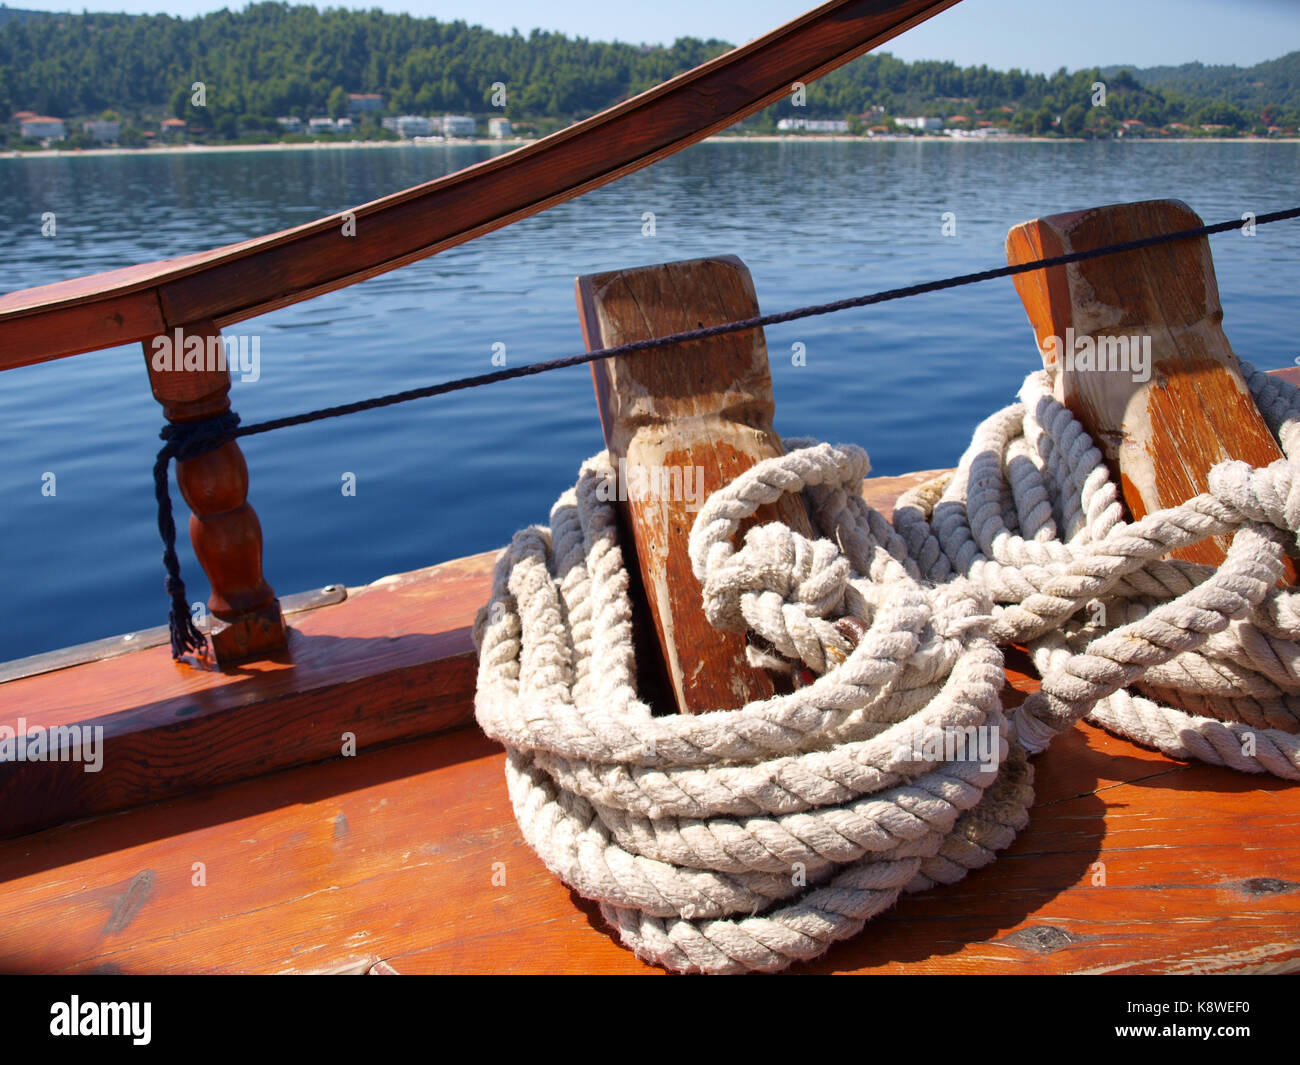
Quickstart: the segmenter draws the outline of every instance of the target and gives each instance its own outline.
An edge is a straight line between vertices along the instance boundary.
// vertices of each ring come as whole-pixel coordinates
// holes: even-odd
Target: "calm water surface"
[[[1176,196],[1211,222],[1300,204],[1300,144],[989,144],[935,142],[704,144],[565,205],[415,265],[235,327],[261,336],[261,377],[232,387],[233,404],[246,423],[491,369],[493,344],[504,343],[511,366],[582,350],[572,291],[576,274],[718,253],[737,253],[753,272],[761,306],[770,311],[1000,265],[1007,228],[1030,217],[1111,202]],[[545,520],[549,505],[602,443],[587,369],[573,369],[244,440],[264,535],[266,574],[281,595],[333,583],[355,584],[501,545],[520,525]],[[0,660],[163,623],[167,616],[150,476],[162,414],[149,393],[141,349],[134,345],[3,373],[0,392]],[[463,147],[0,160],[0,292],[201,250],[304,222],[463,167],[493,153],[493,148]],[[953,465],[979,419],[1009,401],[1039,355],[1009,279],[773,328],[768,333],[780,433],[862,443],[880,474]],[[1294,335],[1300,230],[1294,222],[1213,238],[1228,337],[1239,355],[1267,368],[1291,364],[1300,351]],[[181,560],[193,601],[207,595],[204,577],[184,542]],[[57,237],[41,238],[41,214],[56,212]],[[941,236],[941,214],[956,213],[957,236]],[[656,235],[641,236],[645,211],[656,214]],[[344,473],[356,475],[355,497],[340,492]],[[57,477],[55,497],[40,493],[46,472]],[[805,345],[807,366],[791,365],[795,343]]]

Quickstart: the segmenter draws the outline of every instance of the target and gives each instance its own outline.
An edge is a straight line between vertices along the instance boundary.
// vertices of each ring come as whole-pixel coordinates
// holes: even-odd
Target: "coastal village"
[[[448,114],[433,116],[385,114],[382,95],[371,93],[348,93],[348,115],[280,116],[275,119],[280,132],[268,134],[272,142],[290,134],[300,139],[352,139],[368,127],[371,134],[382,131],[379,139],[438,140],[479,137],[481,132],[491,139],[508,139],[515,135],[509,118],[489,117],[483,123],[471,116]],[[209,132],[205,127],[174,117],[143,123],[146,128],[135,130],[136,137],[123,138],[125,123],[112,112],[95,119],[75,120],[23,110],[10,115],[11,131],[33,147],[56,148],[80,132],[77,146],[146,146],[180,144]]]
[[[987,111],[969,106],[941,116],[887,116],[879,105],[844,119],[783,117],[774,124],[777,136],[893,138],[936,137],[983,139],[1024,139],[1030,136],[1055,136],[1072,139],[1171,139],[1241,137],[1259,139],[1297,136],[1297,129],[1274,124],[1245,131],[1225,124],[1171,122],[1162,126],[1135,119],[1115,120],[1101,112],[1080,128],[1066,130],[1063,116],[1052,116],[1048,128],[1026,133],[1014,127],[1015,107],[1003,106]],[[347,115],[286,115],[275,118],[276,128],[255,139],[266,143],[287,142],[375,140],[431,142],[478,139],[502,140],[534,137],[537,129],[500,116],[387,114],[383,95],[375,93],[347,93]],[[132,127],[114,113],[78,120],[21,110],[9,116],[10,133],[21,139],[10,147],[15,151],[70,148],[172,146],[210,141],[211,127],[176,117],[144,120]],[[723,135],[741,136],[769,133],[751,119],[729,127]],[[969,104],[970,100],[955,100],[954,105]]]

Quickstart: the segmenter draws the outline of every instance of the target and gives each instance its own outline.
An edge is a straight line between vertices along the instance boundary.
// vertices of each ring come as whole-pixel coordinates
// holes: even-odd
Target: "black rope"
[[[862,307],[1165,244],[1212,235],[1242,228],[1242,218],[1216,223],[1027,262],[729,322],[476,375],[239,427],[237,414],[229,413],[200,421],[166,424],[159,435],[167,442],[158,454],[154,471],[159,530],[164,544],[163,558],[167,573],[166,588],[173,601],[170,622],[173,656],[180,657],[187,649],[198,653],[206,649],[206,641],[190,617],[175,551],[175,530],[168,488],[167,468],[172,458],[186,460],[215,449],[230,440],[473,388],[636,353]],[[1300,207],[1257,215],[1252,222],[1256,226],[1300,217]]]
[[[664,347],[895,300],[1138,249],[1238,229],[1242,224],[1239,219],[1153,236],[1026,263],[957,276],[846,299],[709,326],[592,351],[584,354],[552,359],[422,387],[255,424],[241,428],[235,436],[242,437],[453,392]],[[1300,207],[1255,217],[1257,225],[1300,217]]]

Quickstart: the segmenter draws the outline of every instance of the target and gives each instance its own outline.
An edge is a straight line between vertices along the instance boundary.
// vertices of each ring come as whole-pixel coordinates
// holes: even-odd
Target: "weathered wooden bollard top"
[[[746,661],[744,636],[715,630],[703,614],[700,588],[689,563],[687,544],[695,514],[708,495],[760,461],[785,453],[772,425],[773,401],[765,341],[760,328],[594,363],[592,369],[606,444],[619,471],[621,510],[630,571],[639,572],[656,638],[652,646],[642,633],[637,659],[644,666],[660,658],[677,708],[684,714],[737,707],[775,693],[773,678]],[[590,350],[758,316],[757,298],[747,267],[733,255],[579,277],[576,288],[584,339]],[[811,526],[801,500],[788,496],[761,510],[745,528],[776,519],[811,537]],[[654,668],[641,670],[653,688]]]
[[[1055,397],[1071,410],[1098,443],[1134,519],[1184,501],[1207,489],[1209,469],[1221,462],[1237,458],[1262,467],[1283,456],[1245,385],[1238,361],[1222,328],[1222,310],[1207,237],[1199,237],[1108,255],[1065,266],[1016,275],[1015,282],[1047,363],[1055,363]],[[1012,228],[1007,239],[1008,262],[1015,264],[1201,226],[1203,221],[1182,201],[1159,200],[1100,207],[1033,220]],[[1225,557],[1226,543],[1206,540],[1174,553],[1187,560],[1217,566]]]

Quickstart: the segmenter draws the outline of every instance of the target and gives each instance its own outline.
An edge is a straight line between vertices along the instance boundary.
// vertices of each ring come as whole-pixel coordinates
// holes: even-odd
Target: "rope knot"
[[[191,460],[216,449],[231,439],[240,422],[240,416],[231,410],[205,419],[189,422],[167,422],[159,432],[160,438],[165,441],[165,449],[171,457],[181,461]]]
[[[848,562],[830,540],[810,540],[784,525],[774,523],[750,529],[741,550],[711,566],[703,586],[705,615],[715,628],[754,632],[781,655],[804,662],[817,673],[829,668],[827,653],[845,651],[849,646],[826,617],[843,611],[844,597],[852,572]]]
[[[957,579],[952,583],[935,589],[931,601],[934,612],[931,625],[936,635],[942,639],[968,640],[973,633],[981,635],[992,625],[992,597],[987,590],[966,579]]]
[[[1234,460],[1219,464],[1210,471],[1208,479],[1210,493],[1239,512],[1245,520],[1269,524],[1293,534],[1300,530],[1300,478],[1296,478],[1296,466],[1287,459],[1278,459],[1266,467],[1256,468],[1243,461]]]

